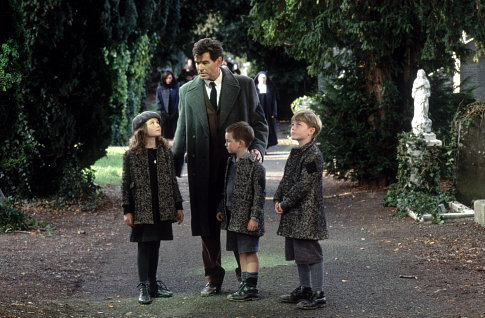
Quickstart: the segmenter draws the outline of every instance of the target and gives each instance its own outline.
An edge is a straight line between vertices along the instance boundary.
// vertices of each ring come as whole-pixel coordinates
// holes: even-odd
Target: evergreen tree
[[[462,31],[473,37],[481,44],[485,38],[483,26],[485,9],[483,2],[470,0],[460,1],[449,0],[439,1],[390,1],[372,0],[356,1],[328,0],[320,1],[267,0],[254,2],[251,13],[254,23],[251,32],[262,44],[283,46],[290,55],[308,62],[310,73],[314,75],[321,73],[326,76],[328,93],[321,101],[321,115],[325,118],[322,139],[329,138],[322,147],[327,159],[327,169],[335,169],[336,165],[340,177],[349,177],[362,182],[390,183],[396,174],[396,156],[397,134],[404,130],[409,130],[412,113],[411,87],[417,70],[422,68],[428,73],[438,70],[449,74],[455,69],[454,57],[464,58],[468,52],[462,40]],[[359,135],[358,142],[351,138]]]

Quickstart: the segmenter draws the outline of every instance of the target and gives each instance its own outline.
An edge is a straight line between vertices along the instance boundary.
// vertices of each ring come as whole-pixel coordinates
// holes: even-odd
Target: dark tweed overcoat
[[[264,212],[265,190],[265,169],[259,162],[248,155],[238,160],[233,192],[231,200],[232,204],[232,210],[230,216],[229,223],[227,222],[226,199],[226,193],[224,193],[224,198],[219,207],[218,211],[222,211],[222,228],[234,232],[255,236],[262,236],[264,233]],[[258,220],[258,231],[247,231],[248,222],[253,217]],[[229,158],[227,162],[224,191],[226,189],[227,179],[229,168],[233,158]]]
[[[281,217],[277,234],[286,237],[299,239],[320,240],[328,237],[323,202],[322,184],[323,170],[323,157],[314,140],[302,147],[292,149],[285,166],[284,175],[275,194],[274,199],[275,202],[281,202],[284,213]]]
[[[206,236],[217,235],[220,224],[215,217],[217,208],[219,202],[209,204],[210,191],[214,188],[210,183],[210,133],[204,93],[204,81],[199,76],[184,85],[179,89],[179,119],[172,149],[174,156],[177,173],[180,177],[185,152],[186,153],[190,198],[192,234]],[[259,101],[254,82],[251,78],[232,74],[227,68],[221,68],[223,74],[221,95],[219,101],[220,109],[217,136],[219,144],[216,146],[224,150],[225,136],[225,129],[230,125],[239,121],[247,121],[255,131],[255,139],[249,149],[258,149],[263,156],[267,141],[268,129],[264,114]],[[225,159],[221,168],[224,169]]]
[[[141,154],[136,154],[130,150],[126,151],[123,157],[122,188],[122,206],[134,210],[129,212],[134,213],[134,224],[154,224],[152,206],[152,199],[150,182],[149,161],[148,154],[145,148]],[[157,163],[158,195],[160,220],[176,222],[177,218],[176,203],[182,203],[182,198],[178,186],[175,174],[172,152],[163,145],[157,146]]]

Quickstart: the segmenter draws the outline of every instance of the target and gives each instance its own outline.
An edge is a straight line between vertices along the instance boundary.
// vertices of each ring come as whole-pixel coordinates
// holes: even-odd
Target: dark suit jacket
[[[222,192],[225,160],[220,171],[210,171],[209,166],[210,151],[211,147],[209,126],[204,95],[204,81],[198,77],[180,87],[179,96],[179,119],[172,149],[177,173],[179,177],[184,160],[184,154],[187,153],[187,161],[190,198],[192,235],[212,236],[218,233],[219,223],[215,218],[218,202],[213,202],[216,198],[214,192],[222,199]],[[211,145],[215,148],[223,147],[225,140],[225,129],[234,122],[245,121],[251,125],[255,133],[255,139],[249,149],[258,149],[263,156],[267,144],[268,128],[264,114],[259,101],[254,82],[250,77],[235,75],[225,68],[221,68],[223,75],[221,94],[219,101],[220,113],[219,111],[218,145]],[[221,175],[221,185],[213,183],[212,174]]]

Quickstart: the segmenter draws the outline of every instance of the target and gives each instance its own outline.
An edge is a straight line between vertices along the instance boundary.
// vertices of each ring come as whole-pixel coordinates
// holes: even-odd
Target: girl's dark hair
[[[167,70],[162,74],[160,83],[163,85],[168,86],[170,87],[175,85],[176,80],[174,74],[170,71]],[[172,75],[172,81],[170,85],[168,85],[166,84],[166,80],[169,75]]]
[[[145,135],[147,131],[147,126],[146,121],[141,127],[136,130],[131,138],[130,137],[129,144],[129,150],[134,152],[136,154],[141,154],[145,148]],[[156,138],[156,142],[157,146],[161,145],[167,148],[167,143],[165,139],[160,136]]]
[[[194,57],[203,55],[204,53],[208,52],[212,61],[216,61],[220,56],[222,59],[223,53],[223,49],[221,44],[219,41],[210,39],[211,38],[204,38],[195,43],[192,52]]]
[[[253,141],[255,137],[253,128],[246,122],[245,121],[241,121],[232,124],[225,129],[226,133],[230,133],[234,139],[234,140],[238,141],[243,140],[245,143],[248,148]]]

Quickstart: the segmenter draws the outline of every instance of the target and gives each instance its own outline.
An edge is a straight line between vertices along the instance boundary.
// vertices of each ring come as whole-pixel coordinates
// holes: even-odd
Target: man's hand
[[[258,222],[252,219],[250,219],[250,220],[247,227],[248,231],[251,231],[252,232],[257,230],[258,228]]]
[[[124,223],[129,226],[132,227],[134,227],[133,220],[133,213],[126,213],[128,214],[124,214]]]
[[[220,222],[222,222],[222,213],[221,212],[217,212],[216,217],[216,219]]]
[[[255,157],[261,164],[262,162],[262,156],[258,149],[252,149],[250,152],[251,156]]]
[[[184,219],[184,215],[183,210],[177,210],[177,218],[178,222],[176,223],[180,224],[182,223]]]

